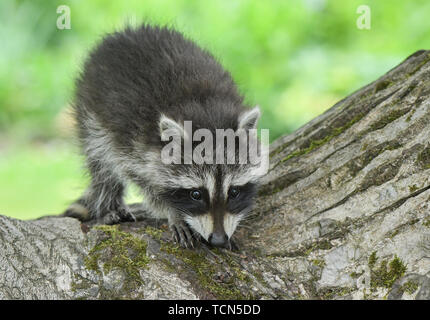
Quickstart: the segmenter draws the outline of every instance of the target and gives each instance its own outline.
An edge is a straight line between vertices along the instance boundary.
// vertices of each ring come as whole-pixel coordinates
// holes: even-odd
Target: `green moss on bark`
[[[430,146],[428,146],[420,152],[417,157],[417,160],[421,166],[425,169],[429,169],[430,167]]]
[[[384,80],[377,82],[374,89],[374,93],[385,89],[388,88],[394,84],[393,82],[387,79],[385,80]]]
[[[408,294],[412,294],[418,289],[419,285],[417,282],[413,281],[409,281],[402,285],[401,289],[403,292],[407,292]]]
[[[99,274],[108,273],[115,269],[119,269],[125,273],[129,285],[131,281],[137,284],[143,284],[140,274],[140,270],[146,268],[149,261],[146,252],[147,246],[147,242],[128,233],[119,230],[119,225],[113,226],[97,226],[93,228],[102,232],[99,242],[90,250],[84,262],[87,269],[92,270]]]
[[[192,250],[184,249],[176,245],[163,241],[162,242],[161,250],[169,254],[173,255],[179,260],[192,269],[197,277],[198,283],[202,288],[208,291],[218,299],[235,299],[240,300],[253,298],[252,293],[244,294],[239,289],[239,283],[244,282],[249,283],[251,280],[247,273],[243,271],[240,265],[222,253],[215,249],[216,254],[220,255],[224,258],[221,264],[217,261],[210,261],[207,255],[197,250]],[[226,273],[221,265],[222,263],[226,263],[228,267]]]
[[[399,109],[391,111],[389,114],[383,117],[371,125],[371,131],[374,131],[380,129],[384,127],[390,123],[396,120],[410,111],[409,107],[404,109]]]
[[[386,260],[382,260],[378,268],[376,265],[378,259],[374,251],[369,258],[368,263],[369,267],[371,271],[371,277],[370,286],[372,291],[375,291],[379,287],[390,289],[396,280],[400,279],[405,273],[407,269],[406,265],[396,256],[389,262]]]
[[[294,157],[300,156],[308,153],[320,147],[330,141],[334,138],[338,136],[349,128],[354,124],[360,120],[365,114],[358,114],[351,120],[344,125],[336,128],[332,129],[328,135],[321,139],[311,141],[307,147],[297,150],[291,153],[284,158],[280,161],[281,163],[286,161]]]

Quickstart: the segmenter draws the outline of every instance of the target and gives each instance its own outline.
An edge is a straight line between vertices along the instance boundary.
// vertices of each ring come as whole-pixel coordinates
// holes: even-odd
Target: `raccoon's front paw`
[[[177,221],[173,224],[170,224],[169,227],[172,234],[173,240],[181,245],[182,247],[187,248],[194,248],[198,241],[199,241],[199,237],[196,235],[194,233],[187,224],[183,221]]]
[[[107,214],[102,217],[102,223],[105,224],[110,225],[117,224],[123,222],[133,222],[137,221],[134,215],[126,208],[120,208],[116,210],[108,212]]]

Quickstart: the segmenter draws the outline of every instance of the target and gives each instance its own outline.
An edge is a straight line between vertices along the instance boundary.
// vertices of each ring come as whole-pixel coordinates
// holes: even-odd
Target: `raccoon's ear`
[[[256,129],[258,121],[261,115],[261,111],[258,105],[257,106],[249,110],[244,111],[239,117],[238,122],[238,129],[246,129],[244,130],[252,129]]]
[[[172,119],[162,114],[160,117],[159,123],[160,135],[163,138],[167,138],[173,136],[177,136],[184,137],[185,133],[184,131],[184,127]]]

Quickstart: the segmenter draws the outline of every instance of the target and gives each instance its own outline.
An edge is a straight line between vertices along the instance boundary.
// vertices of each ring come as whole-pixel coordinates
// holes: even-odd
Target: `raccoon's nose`
[[[211,233],[208,239],[209,243],[214,246],[219,247],[226,247],[228,243],[228,238],[226,234],[225,233],[221,233],[213,232],[215,233]]]

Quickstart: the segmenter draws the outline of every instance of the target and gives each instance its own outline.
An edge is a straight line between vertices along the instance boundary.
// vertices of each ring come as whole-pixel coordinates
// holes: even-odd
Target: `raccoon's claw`
[[[100,219],[102,224],[111,225],[117,224],[120,222],[120,218],[117,212],[115,211],[110,211]]]
[[[234,251],[238,251],[239,249],[239,248],[236,243],[233,239],[230,239],[229,241],[228,248],[229,250]]]
[[[187,248],[193,248],[195,247],[196,239],[192,234],[192,232],[188,226],[183,222],[179,222],[181,223],[170,225],[170,229],[172,233],[173,239],[175,242],[179,243],[182,247]]]
[[[136,220],[135,216],[125,208],[122,208],[115,211],[111,211],[104,215],[102,219],[103,224],[112,225],[117,224],[123,222],[135,222]]]

